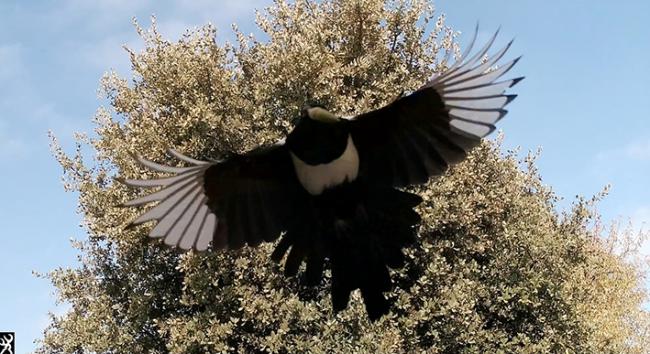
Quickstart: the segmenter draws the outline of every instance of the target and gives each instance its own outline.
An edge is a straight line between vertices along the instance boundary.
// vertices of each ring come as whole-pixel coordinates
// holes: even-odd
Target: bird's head
[[[286,142],[292,152],[298,156],[301,160],[310,164],[319,164],[328,162],[340,156],[345,149],[347,142],[348,133],[347,126],[343,124],[335,124],[342,122],[341,118],[326,110],[323,106],[315,104],[309,104],[302,109],[299,117],[292,130],[287,137]]]

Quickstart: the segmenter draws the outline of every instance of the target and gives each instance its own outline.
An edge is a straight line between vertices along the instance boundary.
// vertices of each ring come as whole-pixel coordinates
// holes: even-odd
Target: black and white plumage
[[[417,196],[395,188],[428,182],[430,177],[442,174],[451,165],[463,160],[471,149],[496,128],[494,124],[506,114],[505,106],[516,97],[503,93],[523,78],[498,80],[517,63],[518,58],[490,71],[504,55],[512,42],[486,61],[482,61],[496,38],[496,33],[482,49],[470,56],[478,28],[469,48],[457,62],[416,91],[381,108],[350,119],[342,119],[320,107],[308,107],[284,143],[233,156],[221,162],[198,161],[171,150],[169,154],[190,165],[184,168],[165,166],[137,157],[138,163],[155,171],[169,173],[170,177],[148,180],[119,180],[124,184],[135,187],[162,187],[158,191],[123,204],[130,207],[160,202],[133,221],[132,225],[157,221],[149,233],[150,238],[160,238],[167,245],[185,250],[236,249],[245,245],[254,246],[263,241],[271,242],[283,235],[271,257],[279,262],[286,256],[285,274],[296,275],[302,263],[307,263],[303,278],[311,284],[320,282],[325,264],[329,261],[332,271],[332,303],[335,311],[346,309],[351,291],[360,289],[370,319],[375,320],[388,311],[389,305],[383,294],[392,288],[388,268],[400,268],[404,261],[402,249],[414,241],[420,217],[413,209],[422,200]]]

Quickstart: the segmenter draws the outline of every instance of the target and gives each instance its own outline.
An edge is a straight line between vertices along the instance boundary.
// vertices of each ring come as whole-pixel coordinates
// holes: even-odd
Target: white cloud
[[[122,74],[126,74],[130,68],[128,56],[122,49],[124,45],[137,51],[144,46],[131,24],[131,20],[134,16],[141,26],[146,29],[151,25],[150,16],[157,17],[157,28],[164,38],[171,40],[177,40],[187,31],[212,23],[218,27],[220,37],[229,35],[231,24],[244,21],[252,24],[256,8],[260,10],[271,4],[271,0],[242,0],[236,1],[190,0],[152,2],[148,1],[104,0],[90,2],[79,0],[67,0],[61,10],[56,11],[62,15],[56,21],[59,28],[68,28],[78,22],[84,23],[84,27],[88,27],[95,32],[96,40],[71,43],[72,48],[81,52],[82,59],[93,68],[103,70],[114,69]]]
[[[36,49],[50,51],[46,59],[59,70],[47,79],[53,80],[59,72],[79,70],[85,74],[97,75],[98,80],[101,73],[113,69],[125,77],[130,76],[129,55],[121,48],[125,45],[137,51],[144,46],[131,23],[132,17],[137,17],[144,28],[151,26],[149,16],[157,14],[158,28],[166,39],[177,39],[187,30],[212,22],[224,33],[229,31],[229,23],[244,21],[252,22],[254,11],[271,4],[271,0],[245,0],[233,1],[199,0],[162,1],[100,0],[95,1],[75,0],[65,0],[55,5],[44,5],[31,9],[27,6],[19,8],[18,13],[28,22],[33,23],[36,31],[48,31],[47,35],[58,39],[57,44]],[[20,127],[23,133],[35,127],[42,127],[55,130],[59,135],[68,136],[78,123],[69,109],[61,107],[35,85],[39,80],[30,65],[37,61],[33,55],[33,48],[18,41],[14,43],[0,43],[0,118],[7,124],[0,124],[0,158],[5,159],[26,156],[32,144],[29,140],[21,137],[16,128]],[[45,128],[38,132],[44,134]]]
[[[614,158],[638,161],[650,161],[650,139],[643,139],[631,142],[621,147],[600,152],[596,155],[596,159],[600,161],[609,160]]]
[[[625,156],[631,159],[638,160],[646,161],[650,161],[650,139],[644,141],[640,141],[628,144],[623,150]]]
[[[130,62],[128,53],[123,48],[124,46],[136,50],[141,49],[142,45],[134,29],[130,34],[119,34],[108,36],[93,42],[82,43],[79,48],[81,55],[81,59],[97,70],[103,71],[114,70],[124,75],[128,73],[130,69]]]
[[[136,1],[126,0],[95,0],[91,1],[83,0],[65,0],[67,1],[57,2],[56,10],[48,13],[41,14],[46,22],[51,23],[53,28],[64,29],[77,28],[77,30],[83,28],[84,31],[92,31],[98,33],[103,33],[111,30],[125,22],[130,22],[131,18],[139,11],[150,7],[152,0],[140,0]]]

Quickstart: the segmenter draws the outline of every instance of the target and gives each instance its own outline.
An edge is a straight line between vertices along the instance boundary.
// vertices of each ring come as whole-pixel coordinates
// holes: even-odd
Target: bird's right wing
[[[211,243],[213,249],[237,249],[246,244],[254,246],[263,241],[274,241],[287,226],[295,200],[304,192],[297,181],[289,153],[284,145],[278,145],[270,148],[242,155],[235,155],[222,162],[206,162],[193,159],[171,150],[171,155],[191,165],[190,167],[175,167],[167,166],[136,157],[140,164],[154,171],[173,174],[168,177],[146,180],[118,179],[121,183],[134,187],[162,187],[158,191],[127,202],[122,205],[130,207],[156,202],[160,202],[135,219],[129,226],[152,221],[158,222],[149,232],[150,238],[161,238],[166,245],[186,250],[193,249],[204,252]]]
[[[469,57],[478,32],[478,26],[474,39],[463,56],[443,73],[438,75],[418,90],[383,107],[360,115],[349,121],[353,139],[360,156],[360,175],[371,176],[374,181],[394,187],[425,183],[430,177],[442,174],[451,165],[462,161],[470,150],[479,144],[481,140],[495,129],[495,124],[508,112],[503,108],[517,96],[503,93],[523,78],[499,81],[517,62],[519,58],[501,65],[497,69],[491,70],[505,54],[511,42],[484,62],[482,60],[495,40],[496,33],[481,50]]]

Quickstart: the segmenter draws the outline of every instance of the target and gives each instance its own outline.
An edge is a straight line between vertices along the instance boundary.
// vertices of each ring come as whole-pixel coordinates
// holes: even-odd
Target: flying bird
[[[390,305],[384,294],[392,288],[389,270],[401,268],[406,260],[402,250],[415,241],[420,215],[414,210],[422,198],[399,188],[426,183],[431,177],[441,175],[452,165],[463,160],[471,149],[495,129],[495,124],[508,112],[503,108],[517,96],[504,93],[523,78],[500,80],[517,62],[519,57],[495,68],[512,43],[485,59],[499,31],[495,33],[484,47],[471,56],[478,31],[478,25],[470,45],[460,58],[417,90],[383,107],[346,120],[317,105],[305,107],[284,142],[256,149],[246,154],[235,154],[222,161],[200,161],[169,149],[172,156],[186,163],[189,167],[172,167],[135,157],[140,164],[154,171],[168,173],[168,177],[145,180],[119,179],[124,184],[134,187],[163,187],[152,193],[123,204],[130,207],[159,202],[130,223],[136,225],[151,221],[157,222],[148,235],[172,247],[197,251],[234,249],[279,240],[271,256],[277,263],[286,257],[283,270],[287,276],[296,276],[302,264],[306,264],[303,279],[308,284],[318,284],[327,265],[331,268],[331,298],[333,310],[337,312],[346,308],[352,291],[359,289],[370,320],[376,320],[389,311]]]

